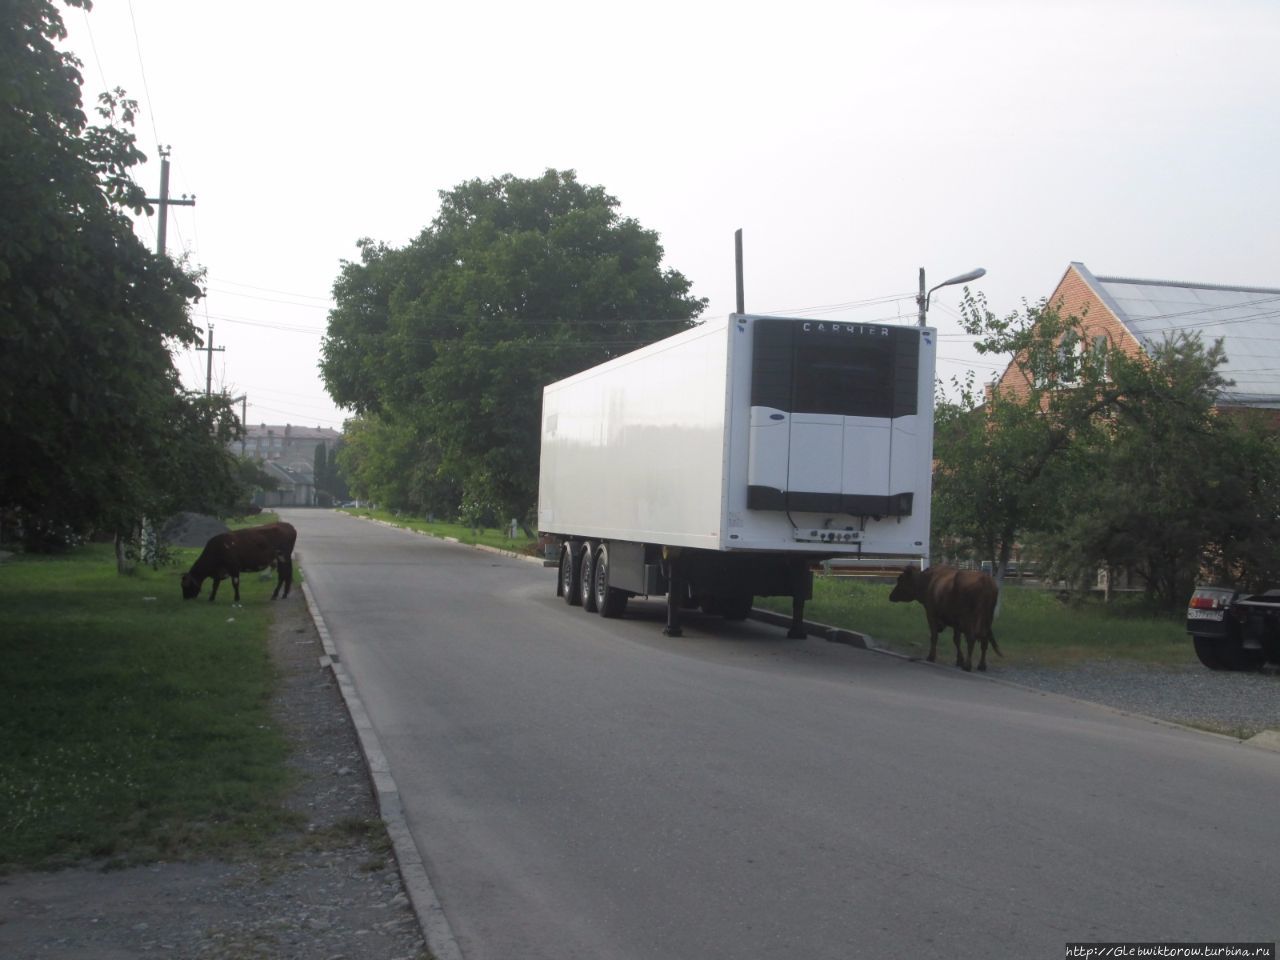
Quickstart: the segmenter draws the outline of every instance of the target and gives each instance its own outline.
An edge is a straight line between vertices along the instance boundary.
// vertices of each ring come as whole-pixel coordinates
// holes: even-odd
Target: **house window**
[[[1058,354],[1057,358],[1060,372],[1060,381],[1065,387],[1079,384],[1080,361],[1083,357],[1084,345],[1080,337],[1073,331],[1068,331],[1063,337],[1058,346]]]
[[[1108,341],[1106,335],[1095,335],[1092,341],[1092,351],[1099,368],[1099,373],[1100,379],[1104,381],[1109,378],[1107,351]]]

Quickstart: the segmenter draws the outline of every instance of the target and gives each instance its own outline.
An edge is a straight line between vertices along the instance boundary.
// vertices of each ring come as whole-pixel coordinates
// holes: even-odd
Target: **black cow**
[[[264,570],[274,566],[277,571],[277,583],[272,595],[275,600],[283,585],[283,599],[288,597],[293,577],[292,555],[297,535],[292,524],[280,522],[219,534],[210,538],[202,552],[188,572],[182,576],[182,591],[184,599],[193,599],[199,595],[205,579],[212,578],[213,582],[209,601],[214,601],[220,582],[225,578],[230,578],[234,589],[234,603],[240,603],[239,584],[240,573]]]

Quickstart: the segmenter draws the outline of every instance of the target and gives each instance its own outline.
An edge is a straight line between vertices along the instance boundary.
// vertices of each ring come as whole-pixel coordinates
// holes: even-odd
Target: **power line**
[[[283,291],[276,289],[263,287],[218,277],[217,282],[266,292],[279,294],[284,296],[308,299],[330,301],[332,298],[328,296],[320,296]]]
[[[109,90],[101,58],[98,52],[95,39],[90,21],[88,9],[82,7],[82,12],[91,49],[93,53],[95,62],[99,73],[103,92]]]
[[[141,77],[148,108],[148,116],[152,125],[155,141],[158,145],[160,141],[156,122],[154,103],[150,93],[141,48],[133,4],[133,0],[128,0],[128,6]]]

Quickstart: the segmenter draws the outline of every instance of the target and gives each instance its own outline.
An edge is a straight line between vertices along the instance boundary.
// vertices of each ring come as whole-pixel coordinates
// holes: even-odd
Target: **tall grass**
[[[285,739],[271,719],[269,704],[275,675],[267,647],[270,584],[248,575],[241,580],[243,607],[232,607],[227,593],[212,605],[205,599],[183,602],[178,581],[196,551],[177,551],[179,566],[118,576],[110,546],[91,545],[59,557],[21,555],[0,564],[0,649],[6,668],[0,675],[0,866],[49,866],[93,856],[134,860],[227,850],[277,830],[288,818],[280,804],[287,784]]]
[[[1196,662],[1182,619],[1153,611],[1137,598],[1121,597],[1104,604],[1100,599],[1060,600],[1055,592],[1005,583],[994,631],[1007,663],[1065,665],[1086,660],[1119,659],[1170,665],[1192,664]],[[925,656],[928,651],[929,632],[922,605],[889,603],[891,584],[836,577],[815,577],[814,598],[805,608],[808,619],[868,634],[877,646],[913,656]],[[954,658],[950,629],[939,638],[939,659],[945,662]],[[774,598],[756,601],[775,610],[789,611],[790,601]]]

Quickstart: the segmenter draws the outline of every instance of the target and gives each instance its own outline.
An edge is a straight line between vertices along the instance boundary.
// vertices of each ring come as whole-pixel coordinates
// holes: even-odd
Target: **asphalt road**
[[[661,636],[662,603],[633,600],[625,620],[607,621],[555,598],[555,570],[321,511],[283,511],[298,528],[300,564],[380,737],[436,891],[467,960],[602,958],[1057,958],[1068,941],[1274,941],[1280,928],[1280,754],[960,672],[815,640],[787,641],[781,628],[690,617],[681,640]]]

